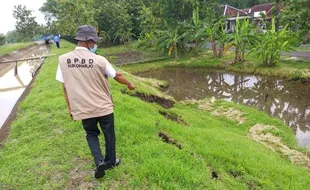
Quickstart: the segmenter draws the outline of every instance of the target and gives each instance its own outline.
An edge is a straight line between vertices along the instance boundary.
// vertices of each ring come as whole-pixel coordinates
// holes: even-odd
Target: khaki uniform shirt
[[[87,48],[78,47],[73,51],[59,57],[59,65],[56,77],[57,80],[64,83],[67,93],[71,109],[71,113],[74,120],[80,120],[103,116],[113,113],[113,104],[110,92],[109,82],[107,76],[114,78],[116,74],[115,70],[107,60],[103,57],[90,52]]]

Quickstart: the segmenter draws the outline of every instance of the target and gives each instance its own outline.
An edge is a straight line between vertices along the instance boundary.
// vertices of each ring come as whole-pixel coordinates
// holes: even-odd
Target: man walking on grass
[[[121,73],[116,71],[108,61],[103,57],[95,54],[97,47],[96,43],[100,40],[94,27],[85,25],[79,27],[76,38],[75,38],[78,42],[77,46],[74,51],[68,53],[60,56],[56,79],[63,83],[64,94],[70,117],[74,120],[82,120],[83,127],[86,132],[86,138],[94,159],[96,165],[95,178],[102,178],[105,174],[105,170],[109,169],[120,164],[121,160],[116,157],[114,123],[113,104],[109,86],[108,77],[113,78],[118,82],[127,86],[130,90],[134,90],[136,87],[125,78]],[[104,158],[102,155],[98,138],[100,131],[97,126],[98,122],[105,138],[105,147],[106,153]]]
[[[57,35],[56,34],[53,38],[55,45],[56,43],[57,48],[60,48],[60,37]]]

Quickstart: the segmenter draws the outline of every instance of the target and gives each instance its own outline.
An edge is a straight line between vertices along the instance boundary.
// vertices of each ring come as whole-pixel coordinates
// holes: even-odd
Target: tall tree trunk
[[[213,39],[211,43],[212,43],[213,56],[216,57],[217,57],[217,52],[216,41],[214,40]]]

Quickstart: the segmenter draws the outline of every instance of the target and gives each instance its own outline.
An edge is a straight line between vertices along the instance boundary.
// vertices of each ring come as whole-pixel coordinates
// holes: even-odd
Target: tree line
[[[220,18],[223,12],[220,8],[220,4],[228,4],[240,8],[248,8],[256,4],[265,3],[274,3],[283,5],[285,10],[276,14],[276,22],[283,26],[289,23],[289,27],[302,35],[306,39],[310,29],[310,22],[304,22],[310,19],[310,0],[293,0],[289,1],[279,0],[67,0],[63,1],[53,0],[47,0],[40,10],[45,14],[49,28],[55,32],[60,33],[65,36],[71,37],[75,35],[77,26],[85,24],[94,25],[98,30],[99,35],[104,38],[106,42],[115,43],[125,43],[134,40],[140,39],[147,35],[151,35],[155,31],[167,29],[167,26],[174,28],[180,27],[180,22],[191,22],[194,8],[199,7],[199,19],[207,24],[213,23]]]
[[[39,26],[26,8],[21,6],[16,6],[13,14],[17,20],[16,31],[6,36],[16,36],[23,40],[31,40],[35,35],[42,34],[54,34],[59,33],[64,37],[71,40],[76,34],[77,27],[86,24],[95,26],[98,30],[98,34],[103,38],[105,43],[120,44],[127,43],[133,40],[137,40],[140,46],[149,47],[159,50],[170,55],[178,56],[192,48],[196,53],[202,47],[211,43],[214,56],[222,56],[229,46],[236,46],[237,56],[236,54],[235,62],[244,60],[244,53],[245,45],[250,43],[242,41],[247,38],[249,42],[254,40],[249,40],[253,36],[252,30],[248,31],[250,27],[242,28],[244,33],[240,33],[240,30],[228,35],[224,32],[225,18],[222,17],[223,11],[220,7],[221,4],[228,4],[241,8],[250,7],[254,4],[272,2],[283,5],[285,11],[279,12],[274,11],[275,23],[275,30],[278,30],[277,24],[283,26],[288,25],[286,29],[296,41],[307,41],[310,28],[310,0],[293,0],[289,1],[273,0],[160,0],[65,0],[61,1],[57,0],[47,0],[40,9],[45,15],[47,22],[46,26]],[[238,42],[237,37],[241,35],[245,35]],[[272,23],[268,23],[270,31],[272,27]],[[240,27],[246,22],[240,21]],[[194,47],[187,47],[190,43]],[[235,34],[235,41],[232,39]],[[251,23],[246,24],[251,26]]]

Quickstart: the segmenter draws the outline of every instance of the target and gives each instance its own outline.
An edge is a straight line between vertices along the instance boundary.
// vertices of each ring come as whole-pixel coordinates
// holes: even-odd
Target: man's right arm
[[[135,85],[134,85],[127,80],[121,73],[115,70],[111,64],[107,61],[106,67],[105,70],[105,74],[109,77],[114,78],[118,83],[126,85],[130,90],[134,90],[136,89]]]
[[[117,82],[122,84],[127,85],[128,89],[133,90],[137,89],[136,88],[136,86],[129,82],[121,73],[117,71],[116,74],[116,76],[114,78]]]

